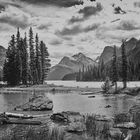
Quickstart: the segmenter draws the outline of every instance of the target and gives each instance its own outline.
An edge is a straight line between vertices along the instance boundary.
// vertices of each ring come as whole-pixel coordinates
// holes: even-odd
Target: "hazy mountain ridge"
[[[6,49],[2,46],[0,46],[0,69],[2,69],[4,62],[6,53]]]
[[[128,57],[128,59],[132,58],[136,56],[136,52],[137,54],[139,50],[140,52],[140,41],[134,38],[129,39],[127,42],[126,40],[125,46],[126,44],[125,50],[126,48],[126,53]],[[103,60],[104,63],[107,63],[112,59],[114,46],[106,46],[101,54],[99,58],[99,62],[100,64]],[[121,57],[121,47],[117,47],[116,49],[117,57]]]
[[[80,68],[81,69],[84,65],[85,67],[90,66],[97,65],[97,63],[93,60],[91,58],[87,57],[83,54],[81,53],[77,53],[79,54],[76,54],[71,57],[66,57],[68,56],[63,57],[61,61],[56,65],[53,67],[52,68],[48,76],[48,80],[60,80],[64,78],[64,75],[66,78],[66,75],[72,75],[72,73],[78,72]]]
[[[83,65],[87,67],[90,66],[96,65],[96,66],[103,61],[105,65],[106,64],[109,64],[112,58],[113,54],[113,46],[106,46],[100,56],[99,56],[94,60],[93,60],[90,58],[81,53],[79,53],[70,57],[65,56],[57,65],[52,68],[48,78],[50,80],[59,80],[63,79],[66,80],[70,80],[75,79],[76,74],[74,74],[80,70],[83,66]],[[140,62],[140,57],[139,59],[140,53],[140,40],[134,39],[136,38],[132,38],[127,41],[126,42],[126,53],[128,57],[128,59],[131,59],[133,61]],[[121,58],[121,47],[117,47],[116,49],[117,57],[120,58]]]

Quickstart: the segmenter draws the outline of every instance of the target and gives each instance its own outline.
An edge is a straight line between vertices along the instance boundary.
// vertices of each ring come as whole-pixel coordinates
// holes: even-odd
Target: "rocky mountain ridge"
[[[60,62],[58,64],[51,68],[51,70],[48,76],[48,80],[62,80],[64,77],[65,76],[69,74],[71,74],[79,71],[79,69],[81,69],[84,65],[85,67],[90,66],[97,65],[97,63],[93,60],[91,58],[87,57],[82,53],[77,53],[79,54],[76,54],[70,57],[64,56]]]
[[[70,80],[75,79],[76,74],[74,74],[80,70],[84,65],[86,67],[95,65],[96,66],[102,62],[103,60],[104,64],[106,64],[110,63],[111,59],[112,59],[114,46],[106,46],[100,56],[99,56],[94,60],[93,60],[90,58],[81,53],[79,53],[70,57],[65,56],[56,66],[52,67],[51,71],[49,75],[48,80]],[[128,40],[127,40],[125,44],[126,44],[126,52],[128,59],[136,62],[140,62],[140,57],[139,59],[140,53],[140,40],[137,40],[136,38],[132,38]],[[120,58],[121,56],[121,47],[117,47],[116,49],[117,57]]]
[[[0,79],[2,77],[2,73],[3,65],[5,60],[6,50],[3,46],[0,46]]]

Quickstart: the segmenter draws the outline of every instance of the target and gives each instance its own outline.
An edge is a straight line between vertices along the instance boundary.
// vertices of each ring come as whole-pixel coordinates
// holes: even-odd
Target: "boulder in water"
[[[67,112],[55,113],[52,115],[51,114],[51,118],[53,121],[60,122],[69,122],[69,123],[78,121],[82,121],[84,119],[83,114],[82,116],[79,112],[65,111]]]
[[[15,110],[30,111],[43,111],[52,110],[53,106],[53,102],[47,97],[42,96],[38,96],[34,97],[28,100],[30,101],[22,105],[15,107]]]

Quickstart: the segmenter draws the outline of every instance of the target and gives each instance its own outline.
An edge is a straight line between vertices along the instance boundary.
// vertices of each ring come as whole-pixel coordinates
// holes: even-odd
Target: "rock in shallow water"
[[[66,112],[56,113],[51,116],[51,119],[56,122],[64,124],[67,124],[65,128],[65,129],[67,132],[76,133],[81,133],[85,131],[86,129],[86,127],[84,123],[84,116],[77,112],[74,112],[68,111]]]
[[[116,128],[129,129],[136,129],[137,128],[135,123],[133,122],[125,122],[123,123],[117,124],[113,127]]]
[[[52,120],[57,122],[61,122],[59,121],[64,122],[68,122],[68,123],[76,121],[82,121],[84,119],[83,114],[82,116],[79,112],[65,111],[67,112],[55,113],[51,116],[51,118]]]
[[[51,100],[47,97],[42,96],[38,96],[34,97],[28,100],[30,101],[22,105],[15,107],[15,110],[30,111],[41,111],[52,110],[53,108],[53,104],[52,100]]]

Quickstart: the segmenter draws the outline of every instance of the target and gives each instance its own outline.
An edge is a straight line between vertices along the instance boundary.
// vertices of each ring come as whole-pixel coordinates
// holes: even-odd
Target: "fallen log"
[[[28,115],[15,113],[4,112],[5,115],[10,118],[17,118],[26,119],[30,119],[35,118],[31,115]]]
[[[52,113],[48,114],[44,114],[32,115],[27,115],[18,113],[4,112],[5,113],[0,113],[0,117],[1,115],[7,117],[7,118],[11,118],[24,119],[28,119],[37,118],[45,116],[46,117],[51,117],[49,116],[53,114]]]
[[[3,124],[17,124],[30,125],[39,125],[43,124],[39,121],[34,121],[20,120],[6,120],[6,122],[5,120]]]
[[[93,96],[88,96],[88,98],[95,98],[94,94]]]
[[[8,117],[8,115],[5,115],[9,113],[3,113],[1,114],[0,115],[0,123],[1,125],[6,124],[17,124],[30,125],[39,125],[43,124],[39,121],[26,120],[20,119],[14,120],[8,119],[11,117]],[[14,115],[14,118],[17,118],[17,114],[12,114],[12,118]],[[23,116],[23,114],[18,114],[18,119],[19,117],[19,116]],[[9,116],[11,116],[10,112],[9,115]]]

